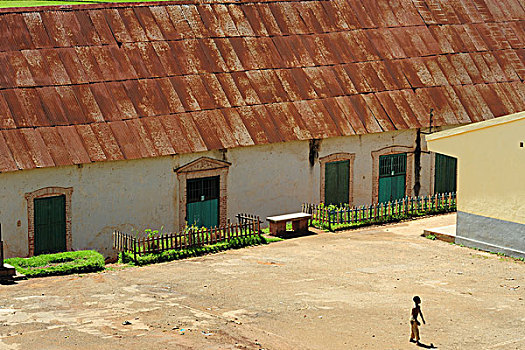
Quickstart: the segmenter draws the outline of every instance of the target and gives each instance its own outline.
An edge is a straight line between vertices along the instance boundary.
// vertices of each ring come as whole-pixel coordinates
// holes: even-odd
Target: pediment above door
[[[231,167],[231,163],[224,161],[215,159],[208,157],[202,157],[191,162],[176,169],[175,170],[176,173],[186,173],[191,172],[212,170]]]

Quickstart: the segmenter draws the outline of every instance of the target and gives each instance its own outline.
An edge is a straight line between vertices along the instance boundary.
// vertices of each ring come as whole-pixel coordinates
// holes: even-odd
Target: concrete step
[[[0,270],[0,282],[5,281],[3,282],[8,282],[26,279],[26,276],[22,274],[18,273],[14,267],[8,264],[4,263],[4,265]]]
[[[456,233],[456,225],[447,225],[449,226],[444,226],[440,227],[425,229],[423,234],[421,235],[425,237],[429,235],[433,235],[439,240],[447,242],[452,243],[455,241]]]

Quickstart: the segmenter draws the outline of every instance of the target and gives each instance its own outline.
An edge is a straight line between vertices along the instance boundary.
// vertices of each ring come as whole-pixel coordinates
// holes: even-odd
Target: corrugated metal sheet
[[[437,125],[453,125],[493,118],[525,109],[525,5],[517,0],[376,0],[209,1],[144,4],[109,4],[0,10],[0,172],[111,160],[132,159],[270,143],[380,132],[428,126],[428,116],[432,107]]]

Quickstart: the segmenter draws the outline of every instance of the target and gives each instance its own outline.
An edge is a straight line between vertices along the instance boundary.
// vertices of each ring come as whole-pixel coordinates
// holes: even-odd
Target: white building
[[[351,0],[197,4],[117,4],[89,5],[67,9],[55,7],[2,10],[0,24],[12,38],[0,42],[0,216],[8,256],[26,256],[48,251],[94,249],[111,256],[111,232],[164,227],[164,231],[177,231],[189,220],[211,225],[224,223],[242,211],[264,216],[298,211],[302,202],[346,202],[356,205],[398,198],[402,196],[452,190],[455,169],[441,167],[417,132],[441,129],[525,110],[524,65],[521,49],[525,47],[522,13],[515,13],[512,19],[503,18],[490,7],[465,11],[460,2],[455,2],[442,14],[433,6],[416,6],[412,1],[400,0],[398,9],[390,8],[390,1],[362,2],[362,9]],[[489,12],[499,23],[479,21]]]

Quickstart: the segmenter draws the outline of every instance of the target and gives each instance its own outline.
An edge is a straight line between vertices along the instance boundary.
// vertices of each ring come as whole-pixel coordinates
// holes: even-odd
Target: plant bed
[[[13,258],[5,259],[5,262],[15,267],[18,272],[29,278],[80,273],[95,272],[105,269],[104,257],[96,251],[86,250],[87,251],[66,252],[51,254],[45,254],[27,258]]]
[[[169,250],[162,252],[142,255],[138,255],[135,262],[133,252],[121,252],[119,255],[119,263],[127,263],[140,266],[150,264],[183,259],[191,257],[195,257],[219,252],[231,249],[237,249],[249,246],[267,244],[274,240],[257,235],[256,236],[242,237],[238,237],[226,242],[222,242],[211,245],[200,246],[177,250]]]
[[[327,205],[321,203],[318,205],[314,204],[304,203],[302,207],[302,211],[313,215],[309,225],[321,230],[336,231],[351,229],[365,226],[387,224],[415,218],[452,212],[456,211],[456,198],[455,193],[449,193],[423,197],[415,197],[411,198],[407,197],[392,202],[382,203],[367,206],[351,207],[347,205],[342,205],[338,206],[333,204]]]
[[[349,223],[333,224],[331,226],[333,232],[352,229],[355,229],[367,226],[388,224],[401,222],[402,221],[418,219],[430,216],[436,215],[447,214],[454,211],[448,210],[432,210],[430,211],[414,213],[406,215],[404,214],[390,215],[379,218],[372,219],[360,220],[356,222]],[[324,225],[325,229],[328,230],[328,225]]]

